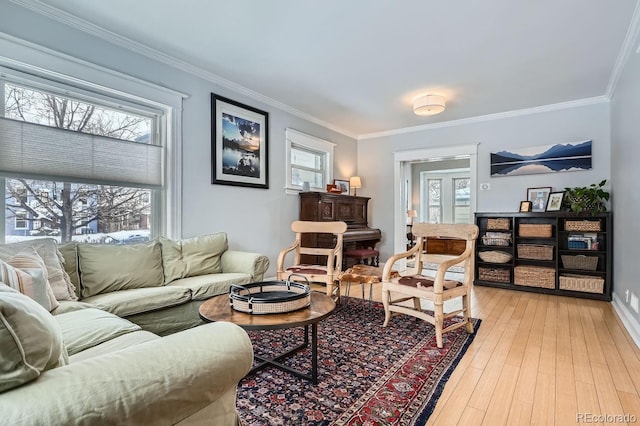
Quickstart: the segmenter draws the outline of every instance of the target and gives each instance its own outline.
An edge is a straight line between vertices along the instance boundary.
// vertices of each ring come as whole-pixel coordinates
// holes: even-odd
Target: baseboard
[[[640,324],[635,319],[632,313],[624,303],[623,304],[621,300],[614,292],[612,303],[614,309],[627,331],[630,335],[635,343],[640,349]]]

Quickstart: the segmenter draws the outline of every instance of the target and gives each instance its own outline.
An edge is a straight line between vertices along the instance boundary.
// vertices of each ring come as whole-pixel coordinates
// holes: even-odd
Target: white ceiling
[[[255,93],[258,98],[311,117],[349,135],[356,136],[609,95],[638,0],[485,0],[481,1],[443,0],[244,0],[222,1],[200,0],[120,0],[98,1],[74,0],[13,0],[17,3],[42,10],[51,6],[97,26],[205,71],[204,75],[213,75],[242,86],[241,91]],[[416,96],[428,93],[443,94],[447,100],[447,109],[439,115],[422,118],[413,114],[411,104]]]

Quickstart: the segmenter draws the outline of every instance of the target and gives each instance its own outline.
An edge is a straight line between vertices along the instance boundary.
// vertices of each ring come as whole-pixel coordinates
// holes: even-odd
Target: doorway
[[[449,170],[451,174],[451,184],[455,186],[453,179],[468,179],[464,182],[458,181],[459,185],[469,188],[460,191],[458,197],[454,189],[451,198],[451,218],[455,217],[453,212],[456,202],[460,205],[459,216],[464,209],[471,221],[476,209],[477,175],[477,144],[403,151],[394,152],[394,252],[398,253],[406,250],[406,227],[414,219],[408,215],[412,210],[416,210],[418,221],[428,221],[429,213],[429,203],[426,208],[421,206],[420,196],[425,190],[420,189],[420,173],[430,171],[421,169],[429,169],[436,171]],[[439,200],[440,206],[447,201],[442,195]],[[452,177],[461,171],[467,176]],[[435,212],[436,204],[432,201],[432,206]],[[444,209],[439,219],[444,219]],[[429,179],[429,174],[425,173],[425,178]],[[414,173],[418,174],[414,180]],[[417,164],[423,165],[413,167]]]

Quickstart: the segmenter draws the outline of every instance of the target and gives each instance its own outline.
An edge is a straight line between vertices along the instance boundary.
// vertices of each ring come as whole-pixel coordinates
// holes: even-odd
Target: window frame
[[[181,238],[182,164],[182,124],[181,117],[184,99],[189,95],[116,71],[37,45],[18,39],[0,39],[0,50],[4,52],[0,59],[0,75],[13,83],[32,87],[43,84],[52,87],[71,88],[74,95],[90,94],[92,100],[100,98],[99,104],[108,107],[126,104],[128,108],[142,112],[159,111],[161,115],[154,128],[163,147],[164,168],[162,196],[152,197],[152,210],[162,212],[153,222],[153,233],[171,238]],[[0,215],[0,243],[5,241],[5,212],[3,204]],[[4,178],[0,175],[0,197],[5,198]],[[4,101],[4,84],[0,84],[0,95]]]
[[[333,182],[333,165],[335,148],[336,144],[326,140],[310,135],[301,132],[290,128],[285,129],[286,147],[286,175],[285,190],[287,194],[297,194],[302,191],[302,185],[294,185],[292,182],[293,170],[293,166],[291,162],[292,156],[291,152],[293,147],[298,147],[319,153],[324,155],[324,167],[325,185]]]

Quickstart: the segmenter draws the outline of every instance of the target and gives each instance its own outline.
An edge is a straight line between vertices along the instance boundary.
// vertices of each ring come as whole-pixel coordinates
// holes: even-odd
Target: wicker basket
[[[510,270],[502,268],[494,268],[478,267],[478,276],[479,280],[483,281],[487,281],[503,283],[510,283]]]
[[[564,269],[569,269],[586,270],[595,271],[597,268],[598,260],[598,256],[574,255],[562,255],[561,257]]]
[[[488,218],[487,221],[487,229],[490,230],[509,230],[510,228],[510,219],[506,218]]]
[[[235,310],[252,314],[263,314],[284,313],[293,311],[304,308],[310,305],[310,288],[308,284],[304,284],[292,281],[267,281],[240,285],[231,285],[229,292],[229,296],[231,307]]]
[[[509,246],[511,243],[511,234],[509,233],[491,232],[487,232],[482,238],[482,244],[489,246]]]
[[[559,276],[559,288],[563,290],[568,290],[602,294],[604,289],[604,278],[584,275],[564,274]]]
[[[519,285],[544,288],[553,289],[555,288],[555,269],[535,266],[519,265],[514,268],[514,284]]]
[[[508,263],[512,258],[512,254],[501,251],[479,251],[478,255],[482,261],[493,263]]]
[[[517,248],[518,258],[524,259],[543,260],[553,260],[553,256],[554,246],[548,245],[517,244]]]
[[[600,220],[571,220],[567,219],[565,222],[565,231],[597,232],[601,230],[601,224]]]
[[[519,237],[548,238],[552,237],[552,224],[519,224]]]

